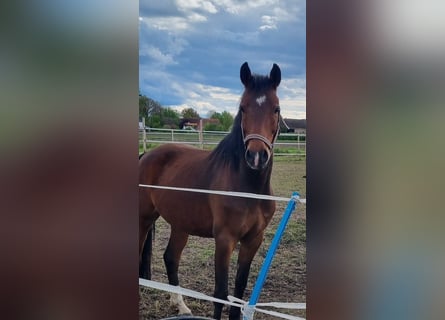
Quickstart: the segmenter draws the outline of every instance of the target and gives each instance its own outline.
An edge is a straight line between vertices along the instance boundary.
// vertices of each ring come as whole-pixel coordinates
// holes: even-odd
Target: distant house
[[[189,127],[187,128],[192,128],[198,131],[202,131],[201,124],[204,128],[207,124],[211,123],[216,124],[220,124],[220,122],[218,119],[214,119],[210,118],[211,119],[191,118],[185,118],[181,119],[179,124],[179,128],[183,129]]]
[[[296,133],[305,134],[306,132],[306,119],[297,119],[281,118],[280,123],[280,128],[281,132],[290,133]]]

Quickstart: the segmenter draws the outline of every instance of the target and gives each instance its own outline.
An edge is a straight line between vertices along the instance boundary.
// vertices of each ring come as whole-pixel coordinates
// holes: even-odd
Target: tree
[[[160,103],[146,96],[139,93],[139,116],[141,119],[144,117],[147,119],[151,116],[155,114],[160,114],[162,109],[162,107]]]
[[[216,112],[215,110],[210,110],[209,112],[208,110],[207,117],[208,118],[212,118],[213,116]]]
[[[139,118],[146,118],[146,124],[148,127],[157,128],[167,127],[170,128],[178,128],[179,125],[180,115],[178,112],[170,108],[163,108],[160,103],[140,93],[139,96]]]
[[[171,129],[175,129],[179,127],[180,116],[178,112],[177,111],[167,107],[162,109],[162,122],[161,126],[163,127],[167,127]]]
[[[146,121],[146,125],[149,127],[154,128],[160,128],[163,126],[162,121],[160,114],[154,114],[148,117],[148,121]]]
[[[183,109],[181,112],[182,117],[185,118],[200,118],[200,117],[197,111],[194,109],[190,107],[190,108]]]
[[[204,131],[225,131],[222,125],[218,123],[207,123],[204,127]]]
[[[212,116],[211,118],[217,119],[220,121],[221,127],[222,127],[224,131],[228,131],[231,126],[232,126],[234,119],[232,115],[228,112],[227,111],[223,111],[222,113],[215,112]]]

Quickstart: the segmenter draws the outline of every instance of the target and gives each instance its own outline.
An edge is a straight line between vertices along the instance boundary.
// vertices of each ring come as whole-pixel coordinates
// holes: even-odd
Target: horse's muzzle
[[[249,134],[243,139],[246,147],[245,159],[249,167],[254,170],[259,170],[263,169],[268,165],[271,155],[271,151],[273,148],[273,143],[269,142],[269,140],[263,136],[259,134]]]
[[[245,153],[245,158],[246,162],[251,169],[255,170],[259,170],[263,169],[267,166],[270,159],[270,152],[266,149],[262,149],[259,151],[252,151],[248,148]]]

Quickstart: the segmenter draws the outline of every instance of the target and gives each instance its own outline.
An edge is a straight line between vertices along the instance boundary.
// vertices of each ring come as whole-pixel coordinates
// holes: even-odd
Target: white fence
[[[145,130],[141,129],[139,131],[139,140],[145,153],[149,148],[149,144],[159,145],[157,144],[175,143],[196,145],[203,149],[211,148],[219,143],[229,132],[215,131],[204,131],[188,130],[170,129],[148,128],[147,126]],[[280,133],[275,145],[276,152],[273,154],[279,156],[297,156],[306,157],[306,138],[305,134],[293,133]]]

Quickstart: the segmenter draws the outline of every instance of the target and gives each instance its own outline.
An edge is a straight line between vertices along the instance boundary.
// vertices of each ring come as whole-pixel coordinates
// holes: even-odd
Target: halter
[[[242,123],[242,120],[241,122],[241,127],[243,142],[246,147],[247,142],[254,139],[259,140],[265,143],[269,149],[270,150],[272,151],[274,146],[275,141],[276,142],[279,132],[280,127],[279,126],[279,120],[277,124],[277,129],[274,135],[273,140],[271,143],[267,138],[259,134],[250,134],[245,137],[244,136],[244,131]]]

